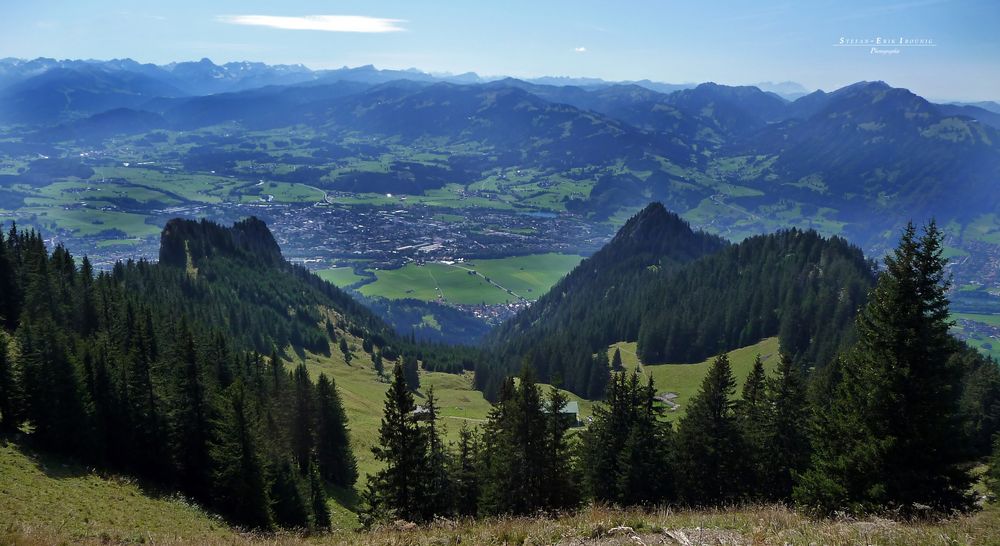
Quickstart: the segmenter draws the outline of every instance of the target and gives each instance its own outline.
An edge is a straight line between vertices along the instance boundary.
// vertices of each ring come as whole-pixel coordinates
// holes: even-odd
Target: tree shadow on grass
[[[21,432],[0,434],[0,447],[11,447],[27,459],[48,478],[58,479],[81,478],[91,476],[110,482],[132,485],[138,489],[143,496],[153,499],[164,500],[177,499],[195,507],[211,516],[211,512],[193,500],[183,497],[177,490],[165,485],[138,478],[129,474],[98,466],[91,466],[67,456],[33,446],[29,436]]]
[[[91,470],[67,457],[40,449],[32,445],[30,438],[22,432],[6,433],[0,435],[0,446],[11,447],[33,463],[35,467],[48,477],[57,479],[79,477],[89,474]]]

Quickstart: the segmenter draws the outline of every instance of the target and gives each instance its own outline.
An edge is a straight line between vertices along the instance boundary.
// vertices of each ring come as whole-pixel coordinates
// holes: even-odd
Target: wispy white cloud
[[[572,50],[577,53],[585,53],[588,51],[586,47],[581,46],[573,48],[575,49]]]
[[[379,33],[396,32],[406,30],[399,24],[407,22],[404,20],[380,18],[364,16],[344,15],[275,16],[265,15],[225,15],[216,17],[220,21],[231,24],[255,26],[263,26],[273,28],[291,30],[311,30],[333,32]]]

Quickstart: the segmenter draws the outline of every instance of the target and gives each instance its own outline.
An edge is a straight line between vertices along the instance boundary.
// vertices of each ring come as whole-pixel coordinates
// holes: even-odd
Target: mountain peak
[[[618,256],[623,260],[637,259],[654,263],[662,259],[681,262],[690,260],[699,255],[716,250],[724,246],[723,240],[705,233],[693,231],[690,225],[678,215],[669,211],[661,202],[652,202],[626,222],[614,237],[598,254],[605,253]]]
[[[159,260],[161,264],[185,268],[189,263],[195,265],[208,258],[221,257],[240,260],[254,265],[276,265],[284,262],[280,250],[272,234],[264,222],[252,216],[235,223],[229,228],[204,219],[199,221],[176,218],[168,221],[161,234],[161,242]]]
[[[668,211],[661,202],[652,202],[628,220],[615,236],[612,242],[629,240],[638,241],[660,236],[668,232],[674,233],[686,231],[691,232],[690,226],[677,215]]]

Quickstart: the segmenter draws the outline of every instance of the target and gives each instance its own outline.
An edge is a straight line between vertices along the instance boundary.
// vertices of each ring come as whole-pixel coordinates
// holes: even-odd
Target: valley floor
[[[436,545],[455,544],[612,544],[745,545],[823,544],[838,545],[871,544],[885,545],[958,544],[978,545],[1000,544],[1000,507],[990,504],[977,513],[939,522],[921,523],[900,523],[882,519],[852,520],[812,520],[782,506],[754,506],[715,510],[624,510],[595,506],[555,518],[504,518],[479,521],[441,521],[423,528],[400,524],[365,532],[344,528],[323,535],[303,536],[293,534],[259,535],[241,533],[175,495],[162,495],[131,480],[96,474],[88,469],[34,452],[9,439],[0,444],[0,545],[101,544],[209,544],[290,546],[312,544]]]

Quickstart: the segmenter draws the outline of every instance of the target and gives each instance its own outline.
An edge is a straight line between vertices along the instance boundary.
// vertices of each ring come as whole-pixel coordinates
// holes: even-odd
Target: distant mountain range
[[[206,58],[197,61],[177,62],[164,65],[145,64],[129,59],[118,59],[106,61],[88,60],[59,60],[48,58],[25,59],[5,58],[0,60],[0,90],[25,82],[48,72],[56,71],[47,82],[66,81],[72,78],[74,72],[93,77],[102,73],[105,79],[115,80],[115,76],[132,75],[131,79],[142,77],[142,82],[124,82],[128,89],[135,90],[136,83],[146,91],[152,91],[153,82],[160,86],[151,96],[204,95],[247,90],[267,86],[296,84],[306,82],[328,83],[338,81],[351,81],[375,84],[398,80],[476,84],[505,79],[504,76],[485,77],[470,71],[462,74],[428,73],[413,68],[405,70],[379,69],[371,65],[322,70],[312,70],[302,65],[269,65],[257,62],[232,62],[218,65]],[[588,88],[618,85],[636,85],[656,92],[667,93],[695,87],[696,83],[667,83],[648,80],[624,81],[610,81],[598,78],[562,77],[546,76],[524,80],[530,83],[552,86],[570,86]],[[761,82],[757,87],[790,99],[807,94],[808,90],[794,82]],[[39,88],[37,84],[31,83],[21,89]]]
[[[811,92],[792,82],[733,87],[712,83],[673,85],[648,82],[614,83],[588,79],[545,78],[529,81],[506,78],[487,81],[475,74],[436,76],[414,70],[380,70],[371,66],[315,71],[296,65],[233,63],[218,66],[207,59],[159,66],[131,61],[73,61],[0,59],[0,122],[15,125],[10,134],[20,140],[3,144],[11,149],[42,150],[56,140],[96,140],[163,129],[190,130],[227,123],[255,131],[305,125],[325,136],[310,143],[312,156],[287,155],[284,160],[294,171],[286,179],[349,191],[419,193],[450,182],[471,183],[493,169],[528,167],[593,184],[587,198],[567,198],[566,209],[600,220],[658,199],[684,214],[709,205],[730,214],[753,234],[787,224],[768,217],[781,213],[826,223],[865,246],[908,218],[968,218],[1000,210],[1000,114],[998,104],[937,104],[882,82],[860,82],[832,92]],[[400,164],[403,176],[345,175],[330,182],[321,166],[337,160],[336,140],[361,135],[384,142],[427,143],[459,149],[471,146],[490,152],[452,153],[443,166]],[[188,150],[183,161],[187,169],[225,172],[235,161],[254,159],[253,153],[205,145]]]

